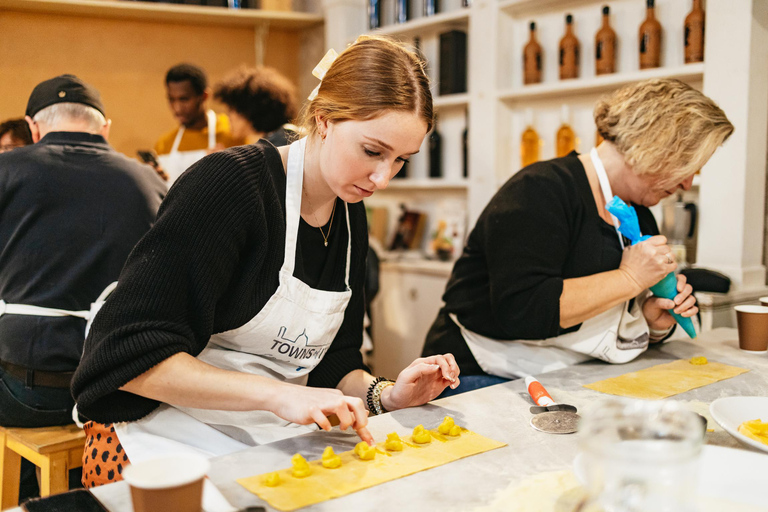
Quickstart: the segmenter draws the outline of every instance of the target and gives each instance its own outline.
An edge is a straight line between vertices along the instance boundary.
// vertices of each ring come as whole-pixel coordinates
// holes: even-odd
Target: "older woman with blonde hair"
[[[688,318],[698,312],[691,288],[682,275],[678,276],[677,296],[672,300],[651,295],[648,288],[676,269],[676,263],[648,208],[679,189],[689,190],[694,176],[734,129],[721,109],[700,92],[678,80],[654,79],[627,86],[598,102],[594,111],[595,124],[604,141],[589,152],[532,164],[515,174],[494,196],[477,221],[460,259],[456,263],[444,296],[445,304],[428,334],[423,356],[450,350],[462,371],[462,385],[448,394],[561,368],[595,357],[614,364],[630,361],[645,350],[649,344],[667,338],[675,324],[669,310]],[[615,195],[636,208],[644,234],[657,235],[630,247],[617,230],[617,223],[604,206]]]

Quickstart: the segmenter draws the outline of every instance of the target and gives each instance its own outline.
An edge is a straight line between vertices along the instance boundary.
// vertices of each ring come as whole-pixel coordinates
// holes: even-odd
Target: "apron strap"
[[[94,303],[99,305],[96,311],[88,310],[75,311],[22,304],[9,304],[0,298],[0,317],[4,314],[11,314],[31,316],[56,317],[72,316],[90,320],[93,315],[97,312],[101,305],[117,286],[117,282],[112,282],[104,289]]]
[[[606,204],[612,199],[613,195],[611,186],[604,166],[597,152],[597,149],[593,147],[590,152],[590,156],[597,175]],[[619,223],[617,218],[611,214],[611,217],[619,239],[622,250],[625,248],[623,238],[619,230]]]
[[[208,110],[206,113],[208,132],[208,149],[214,149],[216,145],[216,132],[217,118],[216,113],[212,110]],[[180,125],[173,143],[170,154],[178,152],[178,148],[185,132],[185,128],[184,125]]]
[[[207,115],[208,131],[208,149],[214,149],[216,145],[216,132],[217,118],[216,113],[212,110],[208,110],[206,114]]]
[[[303,166],[306,143],[306,137],[293,142],[290,146],[286,172],[286,197],[285,201],[286,207],[285,259],[282,267],[293,275],[295,264],[296,250],[301,204],[301,198],[303,182]]]
[[[179,127],[171,149],[170,154],[178,153],[178,148],[185,132],[185,128],[183,124],[179,126]]]
[[[346,219],[346,223],[348,231],[348,242],[346,256],[345,284],[347,290],[350,290],[349,279],[350,275],[351,259],[351,243],[352,233],[350,225],[349,212],[348,204],[344,202],[345,207]]]
[[[90,316],[90,310],[74,311],[28,305],[18,304],[10,304],[0,299],[0,317],[4,314],[11,314],[33,316],[56,317],[70,316],[82,318],[87,320]]]
[[[304,159],[307,137],[292,142],[290,146],[286,174],[286,229],[285,258],[282,268],[292,276],[294,272],[303,185]],[[351,262],[351,241],[352,235],[349,216],[349,209],[346,201],[344,204],[348,238],[345,267],[345,286],[348,291]]]

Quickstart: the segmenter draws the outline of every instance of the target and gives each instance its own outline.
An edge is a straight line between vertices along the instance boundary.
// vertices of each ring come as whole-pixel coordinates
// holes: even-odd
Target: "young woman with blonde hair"
[[[678,276],[678,294],[673,300],[650,296],[648,289],[678,267],[663,236],[655,236],[634,246],[627,247],[605,205],[615,195],[636,207],[644,234],[658,235],[658,229],[648,208],[679,189],[689,190],[694,175],[734,130],[723,111],[706,96],[678,80],[657,79],[626,86],[598,103],[593,114],[603,142],[589,153],[535,163],[519,171],[503,185],[480,216],[449,281],[444,297],[446,303],[428,334],[423,356],[450,350],[462,370],[462,386],[457,390],[446,390],[445,395],[561,368],[592,358],[620,364],[639,356],[651,342],[665,339],[675,324],[670,309],[687,318],[698,311],[684,276]]]
[[[116,290],[94,321],[72,388],[81,414],[88,418],[83,478],[87,487],[116,479],[127,459],[137,461],[179,448],[214,456],[292,436],[314,428],[331,429],[328,416],[337,415],[341,428],[352,427],[364,441],[373,441],[366,428],[368,414],[420,405],[438,396],[446,386],[458,386],[458,369],[451,355],[438,355],[416,360],[392,382],[372,377],[363,364],[359,350],[363,331],[363,285],[367,238],[365,211],[360,200],[385,187],[411,154],[417,152],[433,121],[432,100],[422,63],[413,53],[388,40],[368,37],[357,40],[333,62],[303,117],[309,136],[277,150],[265,141],[212,154],[190,168],[169,191],[155,226],[136,247],[125,265]],[[107,469],[117,451],[121,466]]]

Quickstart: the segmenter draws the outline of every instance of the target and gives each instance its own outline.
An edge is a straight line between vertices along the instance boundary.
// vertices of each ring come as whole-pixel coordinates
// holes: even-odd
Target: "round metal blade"
[[[560,434],[567,434],[577,432],[577,424],[580,416],[574,412],[564,411],[555,411],[553,412],[546,412],[533,416],[530,423],[533,428],[542,432]]]
[[[533,414],[538,414],[549,411],[565,411],[577,413],[577,409],[575,406],[567,404],[552,404],[547,406],[531,406],[529,410]]]

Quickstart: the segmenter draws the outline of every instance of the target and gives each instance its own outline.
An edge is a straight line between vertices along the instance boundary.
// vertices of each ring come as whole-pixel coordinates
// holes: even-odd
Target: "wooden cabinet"
[[[385,262],[380,266],[380,289],[372,304],[371,319],[373,346],[372,369],[375,374],[393,379],[416,358],[420,356],[426,336],[442,304],[442,295],[452,267],[450,263],[427,261],[403,262]]]

